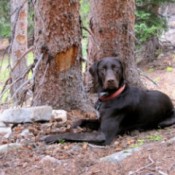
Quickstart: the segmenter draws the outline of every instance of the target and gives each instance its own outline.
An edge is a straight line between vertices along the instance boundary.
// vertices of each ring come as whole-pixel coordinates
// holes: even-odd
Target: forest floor
[[[171,138],[175,137],[175,126],[168,127],[164,129],[155,130],[144,132],[135,132],[118,137],[110,146],[100,147],[85,143],[63,143],[50,145],[49,146],[38,140],[41,136],[47,133],[53,124],[49,123],[43,124],[36,124],[31,124],[19,125],[13,128],[13,133],[11,137],[7,139],[0,136],[0,145],[8,143],[20,142],[23,146],[19,149],[11,150],[4,153],[0,153],[0,175],[79,175],[175,175],[175,142],[168,142]],[[141,68],[143,74],[144,72],[143,81],[150,89],[158,89],[168,94],[175,103],[175,57],[172,55],[166,58],[162,58],[148,65]],[[99,160],[101,158],[128,148],[132,148],[134,147],[141,147],[142,149],[134,154],[119,162],[105,162]],[[68,120],[66,124],[59,129],[61,130],[68,129],[70,125],[75,119],[85,117],[77,111],[73,111],[68,114]],[[33,134],[26,138],[19,135],[19,134],[24,128],[28,128]],[[147,75],[150,79],[146,78]]]

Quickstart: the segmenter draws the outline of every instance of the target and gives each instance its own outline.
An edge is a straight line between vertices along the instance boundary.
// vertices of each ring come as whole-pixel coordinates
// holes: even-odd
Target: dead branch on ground
[[[146,165],[140,168],[133,172],[130,172],[129,175],[137,175],[135,174],[139,173],[145,169],[149,168],[150,167],[154,164],[155,164],[155,162],[151,157],[150,154],[148,157],[149,161],[151,162]]]

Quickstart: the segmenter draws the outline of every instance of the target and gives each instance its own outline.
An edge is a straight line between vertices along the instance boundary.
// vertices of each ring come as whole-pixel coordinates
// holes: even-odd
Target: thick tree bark
[[[11,0],[11,12],[12,36],[11,58],[12,64],[12,69],[11,73],[12,81],[13,85],[11,91],[12,95],[16,104],[16,105],[21,103],[23,97],[22,90],[23,85],[26,80],[25,76],[23,76],[25,73],[27,69],[26,59],[25,57],[21,58],[26,51],[27,49],[27,23],[28,7],[28,3],[24,0]]]
[[[84,109],[88,107],[87,98],[83,85],[80,67],[81,45],[81,35],[79,13],[79,0],[69,1],[71,0],[62,0],[58,1],[54,0],[37,0],[35,8],[35,55],[39,65],[35,72],[34,91],[33,105],[50,105],[55,108],[60,108],[68,110],[75,109]]]
[[[138,72],[136,67],[134,53],[135,39],[134,35],[135,11],[135,1],[133,0],[127,1],[129,0],[98,0],[100,1],[94,0],[90,0],[90,26],[91,34],[89,38],[88,53],[88,57],[90,60],[90,62],[93,62],[107,56],[118,56],[125,64],[125,71],[127,80],[130,85],[141,86],[141,83]]]

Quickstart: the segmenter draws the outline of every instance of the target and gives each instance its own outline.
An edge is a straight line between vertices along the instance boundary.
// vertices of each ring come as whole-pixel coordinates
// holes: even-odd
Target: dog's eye
[[[106,70],[106,67],[101,67],[99,70],[103,72],[104,71]]]
[[[102,67],[101,69],[100,67],[98,71],[100,76],[103,77],[105,75],[106,69]]]
[[[111,66],[113,70],[117,70],[118,68],[117,69],[116,65],[113,65]]]

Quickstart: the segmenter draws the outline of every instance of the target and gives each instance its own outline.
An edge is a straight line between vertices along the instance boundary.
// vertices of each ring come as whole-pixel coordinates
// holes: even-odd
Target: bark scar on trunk
[[[73,46],[69,48],[65,51],[61,52],[56,55],[56,59],[54,60],[56,60],[55,69],[58,71],[63,71],[67,70],[74,64],[75,64],[78,52],[78,48],[77,46]]]
[[[26,36],[22,34],[18,34],[16,37],[16,41],[20,44],[22,44],[26,43]]]

